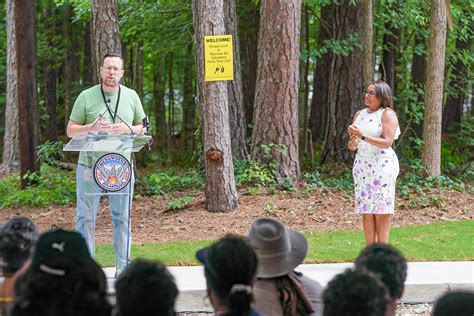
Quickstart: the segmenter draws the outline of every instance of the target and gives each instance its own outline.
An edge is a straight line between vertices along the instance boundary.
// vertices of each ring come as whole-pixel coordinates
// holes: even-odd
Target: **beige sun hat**
[[[304,259],[306,255],[308,247],[307,241],[303,235],[297,231],[286,229],[282,223],[276,220],[268,218],[262,218],[256,220],[252,223],[248,237],[248,241],[256,253],[259,261],[257,273],[257,276],[261,278],[271,278],[285,275],[294,270]]]

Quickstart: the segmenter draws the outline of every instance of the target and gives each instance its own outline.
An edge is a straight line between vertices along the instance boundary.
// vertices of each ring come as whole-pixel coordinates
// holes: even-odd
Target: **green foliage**
[[[186,195],[180,198],[172,199],[168,205],[168,209],[173,210],[177,210],[185,208],[192,200],[192,197]]]
[[[331,39],[325,40],[324,43],[320,48],[314,49],[309,52],[305,50],[301,52],[301,59],[304,60],[309,57],[315,60],[319,59],[322,56],[329,52],[331,52],[337,55],[348,56],[357,49],[363,49],[362,45],[360,42],[358,33],[354,33],[345,38],[341,40]]]
[[[176,191],[190,189],[198,189],[203,187],[204,183],[204,175],[198,171],[192,170],[179,173],[172,169],[168,169],[164,171],[156,173],[148,173],[138,178],[136,182],[136,189],[140,194],[147,195],[156,195],[165,194],[170,191]]]
[[[0,208],[12,206],[39,207],[43,207],[51,205],[68,205],[74,202],[76,197],[75,176],[75,172],[65,172],[44,163],[41,167],[41,172],[32,173],[27,175],[31,183],[35,183],[35,185],[31,185],[24,190],[20,190],[20,179],[19,175],[11,175],[0,179]]]
[[[276,208],[276,205],[273,203],[267,203],[265,209],[265,213],[269,216],[270,216],[274,215],[274,212]]]
[[[54,167],[58,167],[60,160],[64,158],[64,153],[62,149],[64,145],[64,143],[60,141],[56,142],[50,141],[46,141],[44,144],[37,146],[36,151],[37,159],[41,162],[49,165]]]
[[[274,174],[275,169],[275,164],[262,164],[251,158],[249,155],[245,161],[234,159],[234,172],[236,184],[238,186],[248,185],[264,187],[271,186],[276,184],[276,180]]]

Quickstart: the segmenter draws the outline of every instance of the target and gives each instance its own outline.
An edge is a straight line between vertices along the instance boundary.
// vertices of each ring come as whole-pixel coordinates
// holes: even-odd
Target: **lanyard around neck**
[[[103,98],[104,103],[107,109],[107,110],[112,118],[114,124],[116,118],[120,100],[121,91],[120,84],[118,87],[118,94],[115,109],[113,114],[111,111],[111,109],[109,105],[108,104],[107,99],[104,92],[101,83],[100,87]]]

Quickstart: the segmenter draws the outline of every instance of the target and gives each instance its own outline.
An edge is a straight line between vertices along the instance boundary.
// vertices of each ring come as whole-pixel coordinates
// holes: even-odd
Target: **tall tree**
[[[394,18],[389,20],[385,24],[385,31],[383,37],[382,77],[385,81],[392,89],[393,94],[395,95],[396,89],[396,73],[395,69],[396,63],[398,56],[399,45],[400,41],[401,31],[397,24],[396,18],[400,10],[402,4],[400,0],[398,0],[392,3],[388,3],[388,9],[392,13]]]
[[[252,134],[252,156],[259,161],[263,161],[267,159],[265,152],[265,146],[270,146],[272,159],[277,163],[276,177],[278,184],[288,183],[294,186],[299,179],[300,171],[298,145],[298,95],[300,39],[301,0],[263,0],[261,4],[258,45],[258,59],[257,80],[254,112],[254,126]]]
[[[300,74],[299,107],[299,112],[304,114],[300,115],[300,120],[299,124],[302,125],[302,134],[304,142],[304,152],[307,153],[308,151],[308,142],[310,138],[308,136],[308,115],[309,79],[310,57],[309,53],[310,49],[309,14],[308,4],[304,4],[301,13],[301,25],[302,23],[301,32],[301,51],[305,51],[307,56],[300,64]]]
[[[5,116],[5,123],[4,146],[2,166],[1,165],[0,171],[7,173],[17,172],[19,168],[19,131],[18,108],[17,85],[17,68],[16,45],[15,9],[14,0],[6,0],[7,24],[6,22],[7,40],[7,68]]]
[[[165,109],[164,94],[163,65],[158,64],[153,68],[155,69],[153,79],[153,103],[155,122],[155,136],[158,142],[158,146],[164,144],[164,139],[165,141],[167,127],[166,124]]]
[[[241,54],[242,70],[243,101],[244,105],[247,131],[251,131],[248,127],[253,124],[253,113],[256,81],[257,59],[257,47],[259,23],[259,10],[257,5],[251,0],[239,0],[240,8],[238,20],[239,20],[239,38]]]
[[[72,109],[75,90],[74,90],[76,85],[79,80],[80,70],[80,52],[81,48],[78,34],[79,30],[77,26],[73,21],[74,17],[73,6],[72,4],[67,4],[65,16],[65,22],[63,25],[63,35],[66,40],[66,57],[63,66],[62,80],[64,87],[64,99],[65,111],[64,126],[67,126],[69,119],[69,115]]]
[[[56,4],[48,2],[45,9],[44,16],[46,38],[48,49],[47,56],[44,62],[43,69],[44,98],[46,110],[48,117],[48,124],[44,124],[44,130],[46,139],[54,141],[57,140],[57,117],[56,113],[57,93],[58,69],[54,54],[55,49],[58,45],[57,35],[57,19]]]
[[[121,53],[121,45],[119,33],[119,25],[118,12],[115,0],[91,0],[92,10],[92,20],[94,35],[94,42],[97,74],[98,72],[99,74],[100,64],[104,56],[108,53]]]
[[[445,61],[446,34],[447,24],[446,10],[444,0],[431,0],[430,34],[427,63],[426,79],[425,110],[423,130],[423,136],[424,142],[422,156],[422,164],[429,176],[438,176],[441,172],[441,134],[442,112],[443,88]]]
[[[462,118],[462,111],[468,86],[468,82],[467,77],[468,73],[468,69],[461,56],[465,54],[467,56],[472,46],[472,37],[468,36],[466,39],[458,38],[456,40],[456,53],[458,56],[456,61],[453,66],[452,73],[453,78],[450,83],[450,85],[454,92],[447,97],[443,118],[443,130],[446,131],[450,127],[457,123],[460,123]]]
[[[196,74],[198,89],[198,97],[202,118],[202,130],[204,149],[204,159],[206,174],[206,184],[205,188],[206,200],[206,207],[209,211],[222,212],[234,209],[238,204],[238,200],[234,177],[234,171],[232,159],[228,109],[227,83],[222,81],[204,82],[204,35],[223,35],[225,31],[224,19],[223,0],[193,0],[193,23],[195,32]]]
[[[373,5],[372,0],[364,0],[363,3],[364,25],[363,39],[364,53],[364,86],[367,87],[373,80],[373,51],[374,41],[373,18]]]
[[[28,181],[24,176],[29,172],[34,172],[39,170],[35,152],[37,144],[37,129],[38,125],[36,85],[36,68],[35,9],[35,0],[30,1],[15,0],[14,7],[16,38],[17,76],[17,86],[19,119],[20,161],[21,188],[26,188]]]
[[[309,121],[309,125],[311,129],[313,141],[315,139],[324,140],[325,134],[324,130],[326,126],[328,106],[327,108],[328,94],[328,83],[329,71],[333,54],[330,51],[323,53],[317,58],[316,65],[314,72],[313,87],[313,92],[311,102],[311,107]],[[318,50],[322,51],[326,44],[325,42],[331,39],[332,35],[333,15],[333,5],[322,6],[321,10],[319,30],[317,40],[317,46]]]
[[[241,160],[245,159],[248,153],[246,145],[246,122],[243,101],[242,78],[242,74],[240,64],[240,56],[238,35],[237,28],[237,20],[235,0],[226,0],[224,3],[224,20],[226,33],[232,35],[233,51],[233,62],[234,66],[233,71],[233,80],[227,82],[229,110],[230,127],[232,151],[233,156]]]
[[[415,31],[414,36],[414,46],[415,48],[412,57],[411,79],[413,83],[416,90],[417,100],[416,104],[422,104],[424,100],[423,99],[423,94],[418,91],[424,91],[425,85],[426,59],[426,40],[423,32]],[[423,133],[423,122],[422,118],[423,114],[422,110],[417,107],[415,110],[410,111],[411,120],[409,119],[412,125],[413,136],[416,138],[421,138]],[[416,118],[415,115],[419,113],[421,111],[421,118]]]
[[[328,109],[327,113],[326,126],[322,127],[325,132],[323,153],[321,161],[325,162],[336,159],[337,160],[348,161],[350,158],[350,153],[346,148],[348,140],[347,126],[351,124],[355,112],[360,108],[363,101],[364,93],[364,80],[363,76],[364,54],[363,50],[354,44],[351,49],[349,54],[338,53],[334,53],[331,63],[328,69],[328,75],[326,79],[328,82],[328,98],[327,105]],[[351,0],[340,1],[340,4],[331,4],[333,20],[331,27],[332,40],[340,41],[347,40],[351,35],[360,37],[364,30],[363,11],[363,7],[361,3],[353,4]]]
[[[183,72],[184,70],[183,79],[183,89],[182,87],[183,95],[183,120],[182,118],[183,126],[183,138],[187,146],[187,147],[191,147],[189,145],[193,144],[193,134],[195,126],[195,118],[196,108],[194,98],[193,70],[193,65],[194,63],[191,58],[193,52],[192,49],[192,44],[191,40],[187,45],[187,57],[184,62]]]

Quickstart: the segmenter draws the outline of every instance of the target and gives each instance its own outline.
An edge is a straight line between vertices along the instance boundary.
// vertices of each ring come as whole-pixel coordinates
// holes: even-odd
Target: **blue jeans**
[[[134,179],[134,174],[132,171],[131,183],[121,190],[116,192],[107,193],[96,184],[93,177],[93,168],[79,164],[76,171],[77,202],[76,225],[76,230],[84,237],[89,249],[91,256],[95,258],[95,230],[97,214],[101,196],[108,195],[114,229],[114,246],[116,267],[119,272],[126,268],[130,256],[131,236],[131,230],[130,219],[128,209],[130,202],[130,210],[133,195]],[[130,187],[132,192],[128,195]]]

